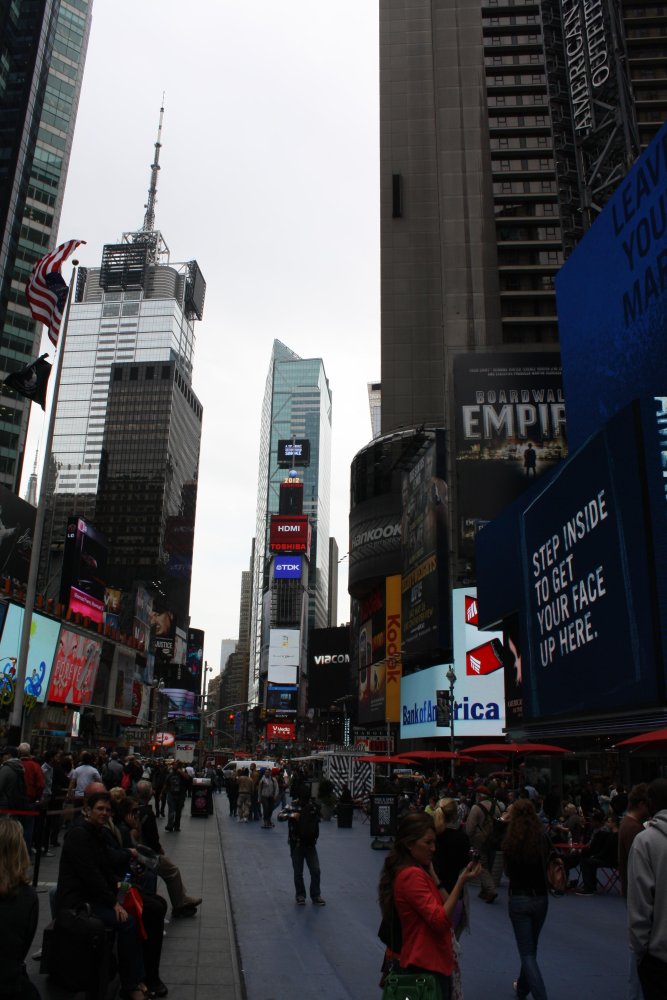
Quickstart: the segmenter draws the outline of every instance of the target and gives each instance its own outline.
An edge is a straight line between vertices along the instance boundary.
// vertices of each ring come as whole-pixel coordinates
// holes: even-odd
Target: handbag
[[[412,973],[403,972],[389,974],[385,979],[382,996],[382,1000],[441,1000],[442,996],[437,978],[433,974],[426,972]]]

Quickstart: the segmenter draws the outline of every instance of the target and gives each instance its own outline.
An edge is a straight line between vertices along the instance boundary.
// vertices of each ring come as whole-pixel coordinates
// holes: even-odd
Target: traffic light
[[[151,747],[151,752],[154,754],[157,750],[157,744],[153,743]]]
[[[215,734],[215,729],[213,728],[209,728],[209,736],[212,738]]]
[[[234,722],[237,715],[233,712],[229,712],[228,715],[228,721],[230,722]]]

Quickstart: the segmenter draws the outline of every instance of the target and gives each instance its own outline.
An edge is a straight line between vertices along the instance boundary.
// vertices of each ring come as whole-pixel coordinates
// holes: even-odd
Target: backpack
[[[478,803],[479,807],[485,815],[482,825],[478,828],[479,832],[479,841],[491,850],[499,850],[505,835],[507,828],[506,824],[496,815],[497,803],[493,801],[493,813],[481,803]]]
[[[24,809],[28,804],[26,789],[25,774],[23,767],[19,762],[10,759],[1,766],[4,768],[8,768],[13,777],[10,781],[0,802],[0,806],[4,808]]]
[[[555,852],[550,855],[547,862],[546,873],[547,883],[552,894],[557,896],[564,895],[567,887],[567,877],[563,858]]]
[[[312,803],[300,808],[299,820],[294,823],[298,843],[304,846],[313,846],[317,841],[319,834],[319,809]]]

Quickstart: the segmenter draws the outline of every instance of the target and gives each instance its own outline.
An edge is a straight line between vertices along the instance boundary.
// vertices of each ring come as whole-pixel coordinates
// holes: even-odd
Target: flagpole
[[[69,287],[65,311],[58,340],[58,354],[55,373],[46,439],[43,450],[43,462],[38,505],[36,511],[34,533],[26,593],[20,645],[15,684],[14,700],[10,717],[10,728],[19,732],[19,742],[23,740],[24,730],[23,711],[25,684],[32,618],[35,601],[43,530],[45,519],[48,484],[56,414],[71,302],[73,297],[78,264],[78,260],[73,260],[72,278]]]

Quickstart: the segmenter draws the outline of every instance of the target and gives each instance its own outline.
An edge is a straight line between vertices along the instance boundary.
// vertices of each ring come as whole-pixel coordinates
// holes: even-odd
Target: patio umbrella
[[[381,764],[404,764],[409,763],[404,757],[397,755],[393,756],[381,755],[367,755],[365,756],[360,756],[356,759],[362,762]]]
[[[621,741],[615,745],[618,747],[623,747],[627,746],[631,749],[638,749],[644,746],[655,749],[663,748],[667,748],[667,728],[660,729],[642,733],[634,737]]]
[[[439,750],[433,751],[407,751],[402,754],[403,758],[419,761],[452,760],[464,762],[473,762],[475,758],[456,752]]]
[[[528,742],[526,743],[490,743],[466,748],[465,753],[480,757],[487,754],[498,756],[510,757],[514,755],[531,754],[542,754],[546,755],[571,753],[569,749],[554,745]]]

